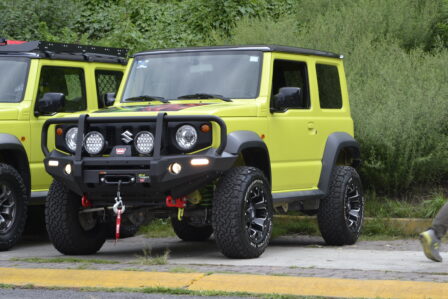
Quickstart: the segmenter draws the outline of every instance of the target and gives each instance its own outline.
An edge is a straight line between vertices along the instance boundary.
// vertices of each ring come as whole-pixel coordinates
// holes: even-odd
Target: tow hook
[[[179,221],[183,221],[182,220],[184,213],[184,208],[186,207],[187,199],[186,197],[182,197],[174,199],[172,196],[167,196],[166,199],[166,206],[169,207],[177,207],[178,209],[178,217],[177,217]]]
[[[120,191],[120,187],[122,182],[120,179],[117,184],[117,193],[115,199],[114,197],[115,203],[113,206],[113,212],[115,213],[116,217],[116,225],[115,238],[115,242],[117,242],[120,236],[121,216],[125,211],[125,206],[122,200],[121,194]]]

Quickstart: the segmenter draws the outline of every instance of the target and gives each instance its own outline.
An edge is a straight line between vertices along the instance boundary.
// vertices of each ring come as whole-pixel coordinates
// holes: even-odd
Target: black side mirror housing
[[[42,98],[38,100],[37,107],[37,112],[40,114],[51,114],[55,113],[60,112],[62,111],[65,105],[65,100],[66,102],[65,96],[63,93],[59,93],[49,92],[50,93],[45,93]]]
[[[297,87],[283,87],[279,89],[279,94],[274,95],[273,104],[271,110],[273,112],[282,112],[290,108],[304,108],[303,97],[303,93],[301,88]]]
[[[104,95],[104,105],[107,107],[112,106],[114,103],[116,98],[116,94],[114,93],[107,93],[105,94]]]

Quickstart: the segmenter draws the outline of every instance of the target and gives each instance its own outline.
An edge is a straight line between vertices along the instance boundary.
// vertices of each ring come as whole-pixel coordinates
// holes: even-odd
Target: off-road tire
[[[188,218],[184,217],[181,222],[176,218],[172,217],[171,220],[172,227],[175,233],[178,237],[184,241],[191,241],[196,242],[208,240],[212,233],[213,233],[213,229],[211,225],[199,226],[194,226],[189,223]]]
[[[28,196],[26,187],[22,178],[15,168],[7,164],[0,163],[0,187],[6,186],[11,193],[11,197],[8,201],[8,205],[12,205],[9,202],[14,201],[15,213],[10,221],[9,227],[4,229],[4,233],[0,228],[0,251],[4,251],[11,248],[20,240],[25,226],[27,215]],[[0,203],[0,214],[5,207]],[[0,189],[0,193],[2,193],[2,189]],[[0,198],[3,202],[4,198]]]
[[[243,166],[244,167],[236,167],[226,172],[217,185],[214,196],[212,212],[212,224],[217,245],[225,256],[232,258],[255,258],[260,256],[265,250],[268,245],[272,231],[272,223],[273,213],[271,189],[268,181],[261,170],[256,168]],[[247,200],[252,189],[257,187],[263,194],[266,205],[266,211],[265,219],[260,237],[260,241],[256,243],[250,237],[247,224]]]
[[[46,225],[49,237],[56,249],[60,252],[67,255],[84,255],[96,253],[101,248],[105,241],[105,229],[103,224],[99,223],[93,228],[87,231],[82,228],[79,218],[79,211],[81,208],[81,198],[77,195],[65,187],[61,182],[54,180],[51,186],[46,199],[45,212]]]
[[[362,186],[360,178],[357,172],[353,167],[345,166],[336,166],[332,174],[330,185],[329,194],[321,200],[317,216],[320,231],[325,241],[328,245],[350,245],[355,243],[359,237],[363,222],[364,210],[364,199]],[[359,209],[357,221],[354,225],[350,226],[348,222],[356,218],[348,215],[348,211],[352,211],[352,207],[355,211]],[[358,202],[353,202],[347,206],[347,201],[351,200],[357,191],[358,195]],[[356,192],[349,191],[356,187]]]

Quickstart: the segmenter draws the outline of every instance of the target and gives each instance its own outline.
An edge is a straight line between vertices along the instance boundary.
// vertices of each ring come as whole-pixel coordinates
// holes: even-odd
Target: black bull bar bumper
[[[62,182],[71,190],[81,196],[87,194],[90,199],[107,197],[111,198],[116,192],[118,181],[121,181],[122,193],[139,200],[164,200],[168,194],[174,197],[184,196],[206,185],[232,166],[238,157],[224,151],[227,140],[227,130],[224,121],[216,116],[171,116],[161,112],[156,116],[116,117],[91,117],[82,114],[79,118],[56,118],[47,120],[44,124],[42,134],[42,150],[45,155],[44,164],[48,173],[58,180]],[[142,122],[156,122],[153,156],[143,157],[91,157],[84,153],[82,147],[84,133],[90,124],[95,124]],[[220,144],[218,148],[211,148],[192,154],[161,155],[162,143],[165,125],[168,121],[208,121],[216,123],[220,128]],[[77,124],[78,128],[77,147],[73,156],[56,150],[49,152],[47,145],[48,137],[48,127],[55,124]],[[170,171],[174,162],[181,166],[181,172],[177,174]],[[67,172],[67,165],[70,165],[70,173]]]

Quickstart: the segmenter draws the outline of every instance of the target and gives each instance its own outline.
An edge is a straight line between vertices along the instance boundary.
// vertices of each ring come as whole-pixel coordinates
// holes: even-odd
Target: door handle
[[[307,123],[308,133],[311,135],[316,135],[317,133],[317,129],[315,127],[315,123],[313,122],[309,122]]]

